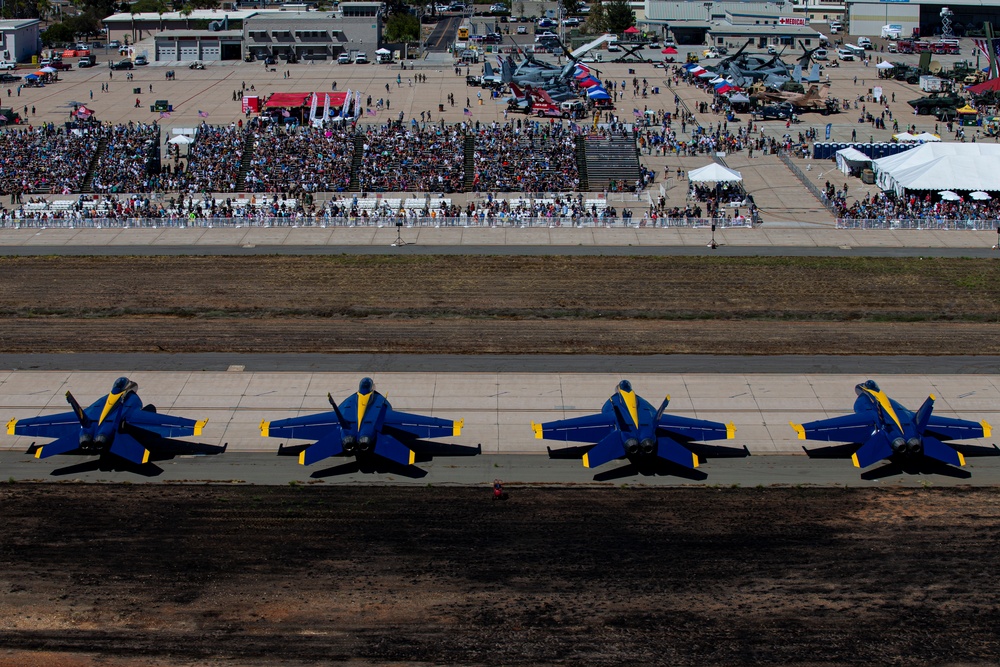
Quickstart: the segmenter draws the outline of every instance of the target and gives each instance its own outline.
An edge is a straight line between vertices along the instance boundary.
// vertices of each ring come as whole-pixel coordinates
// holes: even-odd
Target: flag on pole
[[[369,107],[366,111],[367,114],[371,116],[375,116],[377,115],[376,111],[370,108]]]
[[[643,115],[641,111],[636,108],[634,108],[633,111],[634,116],[636,116],[638,117]]]
[[[168,118],[169,118],[171,114],[168,112],[160,112],[159,116],[161,119]]]
[[[208,116],[210,115],[206,112],[199,110],[198,112],[198,116],[204,118],[210,117]]]
[[[463,111],[463,115],[471,117],[473,115],[470,109],[469,108],[465,108]]]

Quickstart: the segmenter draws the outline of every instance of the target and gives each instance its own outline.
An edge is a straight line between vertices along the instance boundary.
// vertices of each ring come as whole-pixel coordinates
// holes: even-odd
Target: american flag
[[[470,117],[473,115],[470,109],[466,108],[463,110],[463,114]]]
[[[378,113],[374,110],[370,108],[368,108],[367,110],[366,108],[366,113],[371,116],[376,116],[377,114]]]
[[[171,114],[168,112],[160,112],[159,116],[161,119],[168,118],[169,118]]]
[[[634,116],[641,116],[643,115],[641,111],[636,108],[634,108],[633,111]]]
[[[198,112],[198,116],[201,117],[205,118],[209,117],[209,114],[206,112],[199,110]]]

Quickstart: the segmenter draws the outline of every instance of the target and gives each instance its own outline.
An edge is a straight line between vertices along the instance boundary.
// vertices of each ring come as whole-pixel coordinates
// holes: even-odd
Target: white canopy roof
[[[688,173],[688,180],[691,182],[710,182],[717,183],[742,181],[742,175],[737,171],[732,170],[716,163],[712,163],[703,167],[693,170]]]
[[[1000,144],[940,142],[924,144],[916,148],[891,156],[875,160],[873,166],[879,186],[885,190],[893,190],[900,194],[907,190],[941,191],[945,189],[961,192],[977,190],[989,192],[1000,192]]]

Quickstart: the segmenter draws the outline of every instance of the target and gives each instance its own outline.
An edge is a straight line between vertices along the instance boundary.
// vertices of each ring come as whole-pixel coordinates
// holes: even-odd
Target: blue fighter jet
[[[386,398],[376,390],[373,380],[366,377],[361,380],[357,393],[348,397],[338,406],[329,393],[327,397],[334,411],[270,422],[263,420],[260,425],[262,437],[290,438],[314,440],[313,444],[299,452],[299,464],[308,465],[333,456],[355,456],[360,459],[374,455],[404,466],[414,465],[417,453],[403,442],[421,438],[434,438],[460,435],[464,420],[455,421],[447,419],[429,417],[393,410]]]
[[[800,439],[807,439],[851,443],[856,446],[851,456],[854,466],[864,468],[882,460],[898,461],[917,460],[924,457],[953,466],[965,466],[965,455],[945,442],[953,440],[989,437],[992,433],[990,423],[936,416],[932,415],[935,396],[931,394],[919,409],[914,413],[886,395],[872,379],[854,387],[857,398],[854,404],[854,414],[801,424],[790,423]]]
[[[147,442],[182,436],[200,435],[207,420],[196,421],[157,413],[153,405],[144,406],[136,393],[137,383],[121,376],[114,383],[110,393],[96,401],[86,409],[82,408],[70,392],[66,391],[66,399],[72,408],[71,412],[25,419],[11,419],[7,425],[7,434],[52,438],[56,440],[34,450],[35,458],[42,459],[59,454],[101,455],[110,453],[139,466],[150,462],[150,451],[146,446]]]
[[[700,457],[687,446],[694,441],[732,439],[736,430],[734,425],[664,414],[669,401],[668,395],[658,409],[636,394],[628,380],[623,380],[598,414],[532,425],[536,438],[576,442],[593,443],[582,456],[584,467],[594,468],[611,461],[627,457],[631,463],[653,462],[658,458],[689,469],[698,468]]]

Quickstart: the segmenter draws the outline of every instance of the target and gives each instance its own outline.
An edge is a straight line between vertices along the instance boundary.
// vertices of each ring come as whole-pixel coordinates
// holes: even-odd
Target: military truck
[[[951,116],[953,111],[965,105],[967,101],[960,96],[953,93],[932,93],[931,95],[906,102],[920,115],[933,115],[939,118],[946,115]]]

